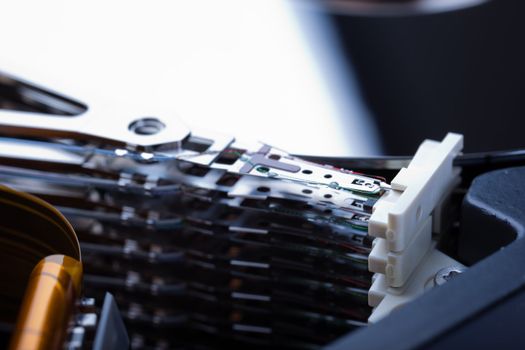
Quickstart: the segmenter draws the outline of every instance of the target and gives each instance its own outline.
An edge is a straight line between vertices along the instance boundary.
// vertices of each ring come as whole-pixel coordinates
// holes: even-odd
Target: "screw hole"
[[[324,197],[325,198],[330,199],[328,198],[332,198],[332,195],[330,194],[325,194]]]
[[[156,134],[163,130],[167,126],[158,119],[151,117],[146,117],[133,121],[129,126],[129,130],[134,133],[138,135],[148,136]]]
[[[325,178],[330,179],[328,178],[332,178],[332,175],[330,174],[325,174],[324,177]]]
[[[306,189],[302,190],[302,193],[307,194],[311,194],[312,192],[313,191],[309,189]]]
[[[267,167],[260,166],[256,168],[257,171],[264,174],[269,172],[271,170]]]
[[[257,191],[261,192],[266,193],[270,191],[270,188],[263,186],[260,187],[259,188],[258,186]]]
[[[302,170],[302,173],[307,174],[312,174],[312,171],[308,169],[304,169],[306,170]]]

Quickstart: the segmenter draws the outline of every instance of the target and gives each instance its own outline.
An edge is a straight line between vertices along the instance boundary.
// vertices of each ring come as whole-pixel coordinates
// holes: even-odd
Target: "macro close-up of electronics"
[[[525,51],[519,41],[524,26],[518,15],[525,5],[511,1],[442,0],[398,1],[337,0],[315,1],[160,1],[156,5],[122,1],[86,3],[55,0],[46,3],[24,0],[18,4],[0,5],[3,52],[0,59],[0,268],[4,281],[0,285],[0,347],[13,350],[54,349],[384,349],[524,348],[525,336],[519,328],[524,318],[525,147],[521,133],[525,109],[519,96]],[[502,37],[513,43],[512,47],[502,46]]]

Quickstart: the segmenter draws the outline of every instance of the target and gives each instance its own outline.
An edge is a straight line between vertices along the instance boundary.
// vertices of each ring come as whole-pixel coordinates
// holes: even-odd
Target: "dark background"
[[[376,119],[386,154],[413,154],[423,137],[441,140],[449,130],[465,134],[465,152],[471,152],[519,148],[525,147],[523,133],[525,122],[525,1],[493,0],[487,4],[474,8],[453,12],[413,16],[379,17],[332,14],[331,18],[348,61],[355,68],[366,102]]]

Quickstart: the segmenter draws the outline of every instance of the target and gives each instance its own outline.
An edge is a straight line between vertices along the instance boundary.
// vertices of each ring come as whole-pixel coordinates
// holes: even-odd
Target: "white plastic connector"
[[[376,320],[401,303],[414,297],[415,291],[422,291],[421,280],[430,278],[426,274],[443,267],[440,263],[450,263],[454,261],[446,256],[439,259],[432,259],[428,257],[444,255],[434,250],[432,243],[432,228],[439,227],[440,219],[433,220],[433,213],[441,214],[441,206],[459,180],[459,170],[453,167],[453,160],[461,151],[463,144],[463,135],[449,133],[442,142],[427,140],[422,143],[408,167],[401,170],[391,183],[392,189],[377,201],[369,223],[369,235],[376,237],[369,259],[369,270],[376,273],[372,287],[369,293],[369,302],[375,309],[369,321]],[[409,295],[404,293],[409,290],[414,292]],[[379,300],[390,300],[385,304]],[[437,265],[427,266],[428,263]]]
[[[389,250],[398,252],[404,250],[418,230],[418,226],[430,215],[447,190],[459,175],[459,170],[453,168],[453,160],[459,153],[463,146],[463,135],[449,133],[441,143],[435,141],[427,140],[420,146],[409,166],[400,170],[400,171],[391,183],[392,191],[384,201],[382,197],[374,207],[374,212],[370,219],[369,228],[369,235],[387,239]]]
[[[456,261],[432,247],[428,254],[424,258],[420,265],[408,282],[403,288],[397,288],[389,287],[383,274],[375,274],[372,286],[369,291],[368,302],[374,309],[368,320],[369,323],[375,323],[393,311],[401,307],[426,291],[434,287],[434,277],[443,267],[456,266],[463,266]]]
[[[418,232],[407,248],[401,252],[394,252],[388,250],[386,239],[376,238],[374,242],[374,246],[369,256],[369,270],[373,272],[385,275],[388,286],[398,287],[402,286],[408,279],[413,270],[427,253],[430,247],[432,234],[431,225],[432,221],[429,216],[420,228]]]

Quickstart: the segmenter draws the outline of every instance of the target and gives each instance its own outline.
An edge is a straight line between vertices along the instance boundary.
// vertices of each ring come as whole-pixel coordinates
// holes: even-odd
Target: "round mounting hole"
[[[328,198],[332,198],[332,195],[330,194],[325,194],[324,197],[325,198],[330,199]]]
[[[324,177],[325,178],[330,179],[328,178],[332,178],[332,175],[330,174],[325,174]]]
[[[145,117],[140,119],[136,120],[129,125],[129,130],[134,133],[138,135],[144,135],[144,136],[157,134],[161,131],[167,126],[158,119],[153,117]]]
[[[302,193],[307,194],[311,194],[312,192],[313,191],[309,189],[306,189],[302,190]]]
[[[268,173],[271,170],[267,167],[260,166],[256,168],[257,171],[264,174]]]
[[[270,191],[270,188],[263,186],[260,187],[259,188],[258,186],[257,191],[261,192],[266,193]]]
[[[282,157],[280,155],[276,154],[270,154],[268,158],[274,160],[278,160]]]
[[[312,174],[312,171],[308,169],[306,169],[301,171],[303,172],[301,173],[306,174]]]

